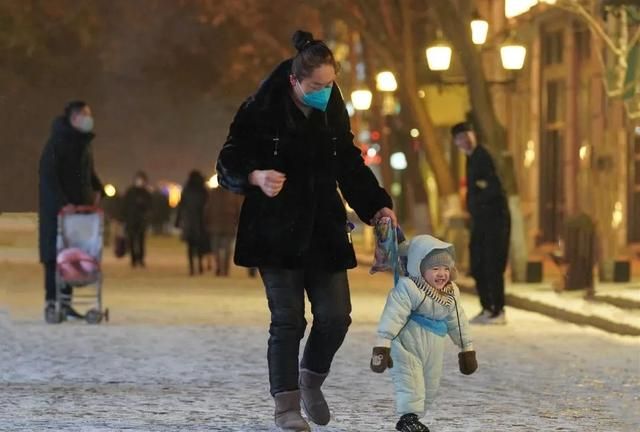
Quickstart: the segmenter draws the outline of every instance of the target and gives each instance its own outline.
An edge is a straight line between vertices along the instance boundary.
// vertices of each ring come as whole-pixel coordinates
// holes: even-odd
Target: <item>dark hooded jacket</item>
[[[390,197],[379,185],[371,170],[365,165],[359,149],[354,146],[349,119],[343,99],[338,87],[334,84],[326,112],[314,109],[307,119],[291,99],[289,79],[292,60],[286,60],[263,82],[256,94],[243,103],[231,124],[229,134],[218,159],[217,170],[220,184],[227,189],[245,196],[239,222],[235,254],[235,264],[251,267],[263,266],[295,269],[310,265],[327,270],[340,270],[356,267],[355,254],[348,235],[346,212],[338,188],[346,200],[364,222],[368,223],[377,211],[384,207],[393,207]],[[282,191],[274,198],[269,198],[259,188],[248,184],[248,176],[254,170],[276,170],[285,174],[286,178]]]
[[[54,120],[50,137],[43,150],[39,165],[39,222],[40,258],[42,262],[54,260],[56,256],[57,216],[61,208],[68,204],[77,205],[89,205],[93,203],[96,192],[102,193],[102,184],[95,173],[91,145],[95,134],[81,132],[72,127],[66,117],[59,117]]]

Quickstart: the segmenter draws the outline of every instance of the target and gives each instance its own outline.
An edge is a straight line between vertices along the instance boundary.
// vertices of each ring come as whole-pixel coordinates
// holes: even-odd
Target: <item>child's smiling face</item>
[[[443,266],[435,266],[424,270],[423,277],[428,284],[437,289],[441,289],[446,286],[450,279],[450,271],[449,267]]]

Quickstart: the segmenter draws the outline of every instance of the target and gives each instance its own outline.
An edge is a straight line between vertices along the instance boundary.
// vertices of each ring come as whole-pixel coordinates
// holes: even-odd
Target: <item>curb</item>
[[[627,309],[631,310],[636,309],[640,309],[640,302],[635,300],[605,295],[600,295],[596,294],[591,300],[598,302],[612,305],[622,309]]]
[[[596,316],[582,314],[565,310],[564,309],[515,295],[512,293],[505,293],[505,303],[509,306],[532,312],[539,313],[557,319],[579,325],[587,325],[612,333],[625,336],[640,336],[640,328],[612,321]],[[467,285],[459,285],[461,291],[470,294],[477,295],[475,287]]]

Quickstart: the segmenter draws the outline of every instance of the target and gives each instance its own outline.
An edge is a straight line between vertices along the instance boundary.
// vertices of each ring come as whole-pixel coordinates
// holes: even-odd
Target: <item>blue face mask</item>
[[[320,90],[308,93],[305,93],[301,86],[299,82],[296,82],[302,94],[302,100],[304,104],[310,107],[315,108],[321,111],[325,112],[329,101],[332,89],[332,86],[324,88]]]

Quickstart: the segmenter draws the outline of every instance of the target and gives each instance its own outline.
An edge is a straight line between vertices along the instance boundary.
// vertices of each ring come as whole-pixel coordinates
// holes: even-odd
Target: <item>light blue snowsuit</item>
[[[459,301],[459,288],[452,282],[441,292],[427,285],[420,272],[421,261],[432,251],[438,249],[445,249],[454,257],[453,246],[426,234],[414,238],[409,244],[407,266],[409,277],[401,277],[389,295],[378,326],[378,346],[391,347],[391,355],[394,365],[390,370],[396,393],[396,408],[399,415],[412,413],[422,416],[435,397],[440,383],[443,365],[445,335],[448,334],[456,345],[467,351],[473,350],[468,321]],[[456,301],[460,323],[460,330],[456,313]]]

